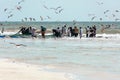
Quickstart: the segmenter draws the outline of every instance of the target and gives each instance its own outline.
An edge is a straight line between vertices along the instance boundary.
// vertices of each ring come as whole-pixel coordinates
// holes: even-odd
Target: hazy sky
[[[37,22],[38,21],[41,21],[40,15],[43,19],[43,21],[74,21],[72,20],[81,21],[92,21],[91,19],[93,19],[93,21],[115,21],[116,18],[116,20],[118,19],[119,21],[120,15],[120,0],[24,0],[24,2],[21,1],[23,0],[0,0],[0,21],[21,21],[22,19],[25,20],[24,18],[35,18]],[[56,10],[56,11],[52,9],[55,8],[60,7],[58,6],[62,6]],[[22,2],[19,4],[18,6],[18,2]],[[62,11],[59,13],[60,9]],[[20,10],[16,9],[19,8],[20,8]],[[8,9],[5,11],[3,10]],[[9,18],[7,17],[10,16]],[[20,7],[21,5],[21,9]]]

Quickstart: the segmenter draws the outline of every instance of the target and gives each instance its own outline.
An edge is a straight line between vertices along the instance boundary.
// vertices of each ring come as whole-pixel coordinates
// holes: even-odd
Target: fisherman
[[[32,27],[31,26],[27,28],[22,26],[19,32],[17,33],[21,33],[20,32],[24,35],[32,35]]]
[[[67,32],[65,31],[67,31],[66,28],[66,23],[62,28],[61,32],[62,30],[62,36],[64,37],[65,36]]]
[[[42,38],[46,38],[45,37],[46,28],[42,26],[41,27],[41,32]]]
[[[95,25],[91,28],[93,28],[93,37],[96,37],[96,26]]]
[[[31,36],[33,37],[37,37],[36,33],[35,35],[36,28],[33,27],[31,30]]]
[[[67,36],[70,37],[71,35],[70,27],[68,27],[67,32]]]
[[[94,35],[94,31],[92,27],[90,27],[89,31],[90,29],[90,33],[89,37],[93,37]]]
[[[70,35],[71,33],[70,37],[74,36],[74,30],[71,26],[70,29]]]
[[[89,28],[91,27],[88,26],[84,29],[86,29],[86,36],[88,39],[89,35]]]
[[[52,29],[53,35],[58,38],[59,37],[61,37],[61,31],[59,27],[56,29]]]
[[[26,27],[24,27],[22,26],[20,30],[19,29],[18,34],[21,32],[23,34],[27,33],[26,32]]]
[[[2,33],[4,33],[4,27],[2,27],[1,32]],[[3,24],[0,24],[1,27]]]
[[[77,37],[79,32],[78,28],[75,26],[74,29],[74,36]]]
[[[82,38],[83,30],[81,26],[79,29],[79,33],[80,39]]]

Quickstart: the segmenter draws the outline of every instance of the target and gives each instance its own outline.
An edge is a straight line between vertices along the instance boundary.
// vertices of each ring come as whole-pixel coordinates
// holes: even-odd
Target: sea
[[[86,21],[82,22],[64,22],[66,21],[62,22],[19,22],[15,21],[17,22],[0,22],[0,28],[5,28],[6,31],[13,30],[19,30],[21,26],[27,27],[31,27],[29,26],[34,27],[36,27],[34,28],[40,29],[40,26],[43,26],[47,28],[48,29],[56,29],[58,27],[62,28],[64,25],[67,25],[67,27],[73,27],[73,29],[75,25],[76,26],[79,28],[80,27],[84,28],[82,29],[85,30],[85,27],[90,26],[91,27],[95,25],[97,29],[97,33],[101,33],[101,30],[102,26],[100,25],[104,25],[104,27],[108,27],[106,26],[110,25],[110,28],[108,29],[106,29],[105,33],[111,34],[115,34],[120,32],[120,22],[106,22],[108,21],[104,22],[86,22],[88,21],[84,22]]]
[[[47,28],[51,29],[59,27],[65,25],[63,24],[67,24],[67,26],[72,26],[76,25],[78,27],[82,26],[83,27],[95,25],[97,26],[97,30],[101,28],[100,24],[109,25],[114,25],[109,29],[105,31],[108,33],[100,33],[96,36],[100,35],[104,37],[98,38],[86,38],[84,37],[80,39],[79,37],[66,37],[55,39],[57,38],[45,38],[47,39],[37,38],[0,38],[0,58],[11,59],[20,62],[30,64],[38,65],[42,65],[44,66],[44,70],[55,72],[61,72],[65,73],[65,77],[69,78],[69,80],[120,80],[120,70],[120,32],[119,34],[120,28],[120,23],[118,22],[76,22],[76,24],[73,24],[73,22],[0,22],[1,26],[2,27],[3,27],[7,30],[16,28],[17,30],[21,26],[33,26],[39,29],[41,25],[46,27]],[[49,68],[48,67],[48,66],[53,66]]]

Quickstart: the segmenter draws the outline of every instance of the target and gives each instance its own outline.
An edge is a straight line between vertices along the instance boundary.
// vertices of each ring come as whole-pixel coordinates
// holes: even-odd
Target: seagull
[[[51,17],[47,16],[48,19],[51,19]]]
[[[60,6],[59,5],[56,9],[56,10],[62,7]]]
[[[95,16],[94,16],[90,19],[93,20],[97,17]]]
[[[61,8],[61,6],[56,7],[58,8],[51,8],[49,9],[53,9],[57,15],[58,14],[60,13],[64,10]]]
[[[25,18],[24,18],[26,22],[27,20],[26,16]]]
[[[73,25],[77,24],[76,23],[75,19],[74,21],[73,19]]]
[[[5,12],[9,9],[5,8],[4,11]]]
[[[115,12],[119,12],[119,10],[115,10]]]
[[[37,21],[35,20],[37,19],[33,18],[32,17],[33,21]]]
[[[21,2],[18,2],[18,4],[21,4]]]
[[[62,9],[60,9],[59,12],[60,13],[64,10]]]
[[[44,8],[48,10],[49,8],[47,6],[43,5]]]
[[[43,21],[44,20],[42,16],[40,16],[41,21]]]
[[[32,20],[31,16],[30,18],[29,18],[31,22]]]
[[[60,6],[56,7],[58,8],[51,8],[49,9],[57,10],[62,7]]]
[[[115,17],[115,14],[112,14],[113,17]]]
[[[24,2],[24,0],[20,0],[22,1],[18,2],[18,4],[22,4],[20,3]]]
[[[7,17],[9,18],[13,16],[14,15],[12,14]]]
[[[103,13],[105,14],[110,11],[108,10],[107,10]]]
[[[102,18],[100,18],[100,21],[102,21]]]
[[[12,44],[16,46],[22,46],[26,47],[26,45],[22,44],[18,44],[10,42],[10,44]]]
[[[102,5],[104,3],[102,2],[95,2],[99,5]]]
[[[21,8],[23,7],[19,6],[18,5],[17,10],[21,10]]]

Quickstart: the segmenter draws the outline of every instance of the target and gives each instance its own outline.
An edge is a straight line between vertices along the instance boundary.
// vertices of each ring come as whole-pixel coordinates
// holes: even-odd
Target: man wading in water
[[[41,32],[42,38],[46,38],[45,37],[46,28],[42,26],[41,27]]]

